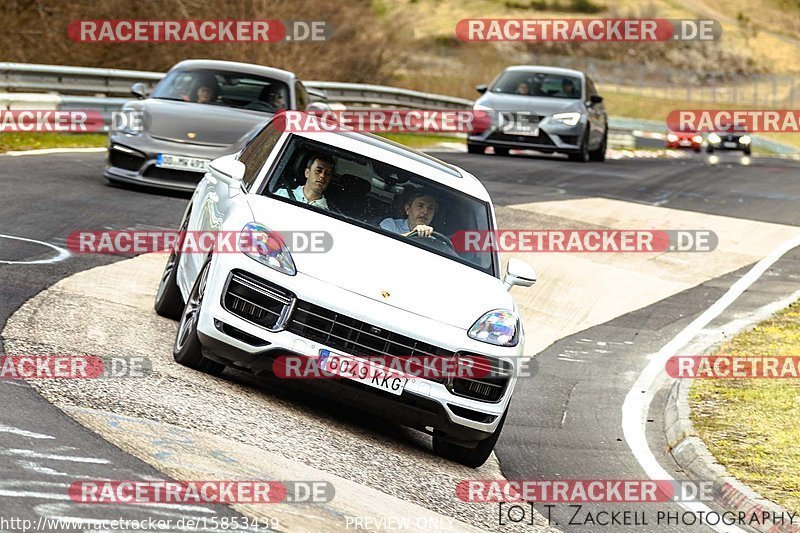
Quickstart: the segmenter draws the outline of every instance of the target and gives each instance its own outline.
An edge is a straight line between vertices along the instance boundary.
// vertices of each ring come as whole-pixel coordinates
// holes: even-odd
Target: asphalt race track
[[[687,284],[685,288],[584,329],[576,328],[536,355],[538,372],[519,381],[507,423],[495,451],[505,478],[550,479],[642,479],[648,476],[626,441],[623,429],[622,404],[650,357],[718,299],[745,273],[754,260],[747,259],[735,270]],[[500,156],[441,153],[436,155],[470,171],[482,180],[498,207],[558,202],[574,206],[587,199],[626,203],[640,208],[664,208],[736,221],[800,226],[798,164],[788,160],[723,154],[712,159],[704,154],[682,159],[626,159],[578,165],[555,157],[524,155]],[[16,310],[32,297],[68,276],[125,258],[98,255],[75,255],[53,262],[69,233],[76,230],[175,228],[189,196],[107,185],[101,177],[103,153],[71,153],[16,157],[0,156],[0,175],[4,193],[0,201],[0,331]],[[5,500],[7,514],[36,520],[42,516],[78,516],[87,519],[121,517],[121,508],[85,508],[60,497],[66,485],[78,478],[142,479],[164,478],[164,474],[107,442],[55,408],[24,382],[0,380],[0,448],[5,456],[0,462],[0,494]],[[710,337],[729,334],[724,325],[800,289],[800,252],[794,250],[785,255],[704,330]],[[646,438],[659,464],[677,480],[682,475],[666,450],[662,428],[666,389],[659,389],[650,405]],[[587,506],[578,511],[566,505],[537,508],[563,531],[598,531],[598,526],[584,525],[583,518],[600,510],[617,510],[612,504]],[[365,424],[348,414],[344,431],[371,431],[416,455],[420,447],[405,433],[384,425]],[[641,513],[648,526],[600,530],[699,531],[711,529],[656,523],[654,506],[627,504],[624,510]],[[204,515],[237,516],[238,512],[223,506],[206,506],[202,509],[164,508],[156,511],[164,516]],[[301,409],[330,418],[324,402],[301,400]],[[656,510],[681,512],[679,504],[662,505]],[[426,502],[411,491],[407,499],[424,507]],[[528,337],[536,337],[536,324],[525,324]],[[228,386],[255,387],[243,378]],[[469,475],[443,466],[442,473]],[[545,530],[540,520],[537,526],[519,530]],[[135,516],[142,511],[127,508],[123,512]],[[694,254],[698,265],[707,259],[701,254]],[[612,283],[600,277],[591,283]],[[479,528],[488,524],[466,520]]]

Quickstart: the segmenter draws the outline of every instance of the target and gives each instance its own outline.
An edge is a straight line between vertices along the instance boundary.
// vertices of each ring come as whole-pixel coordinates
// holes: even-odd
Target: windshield
[[[480,270],[495,277],[497,272],[496,255],[492,252],[465,252],[457,249],[460,231],[492,231],[489,205],[483,201],[410,172],[364,156],[293,136],[261,194],[283,199],[347,221]],[[419,235],[427,230],[418,226],[432,227],[430,236]]]
[[[212,105],[241,108],[273,113],[289,108],[289,93],[287,85],[281,81],[263,77],[227,71],[196,69],[179,69],[171,72],[158,84],[152,95],[153,98],[183,101]]]
[[[581,99],[581,79],[575,76],[527,71],[507,71],[502,73],[490,90],[494,93],[513,94],[527,96],[572,99]]]

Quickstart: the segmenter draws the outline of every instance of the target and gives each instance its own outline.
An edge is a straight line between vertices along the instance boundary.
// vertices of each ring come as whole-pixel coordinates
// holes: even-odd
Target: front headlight
[[[280,272],[290,275],[295,275],[297,271],[289,251],[280,235],[261,224],[254,222],[247,224],[242,231],[243,235],[240,241],[240,246],[244,254],[262,264]]]
[[[703,139],[702,135],[696,135],[692,137],[692,141],[696,143],[701,144],[703,140]]]
[[[711,132],[708,136],[708,141],[715,144],[720,142],[722,140],[721,139],[718,134]]]
[[[475,323],[468,331],[468,336],[473,339],[495,345],[502,346],[515,346],[518,342],[518,318],[509,311],[497,309],[486,313],[479,319]]]
[[[751,143],[751,139],[748,135],[744,135],[740,137],[739,142],[742,144],[749,144]]]
[[[678,137],[676,134],[670,133],[667,136],[667,140],[670,142],[674,142],[678,141]]]
[[[557,113],[551,116],[553,119],[559,121],[568,126],[573,126],[577,124],[581,118],[581,114],[577,112],[566,112],[564,113]]]

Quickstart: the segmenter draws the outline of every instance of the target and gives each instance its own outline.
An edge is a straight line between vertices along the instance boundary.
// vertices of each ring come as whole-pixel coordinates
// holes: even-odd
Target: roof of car
[[[570,75],[582,78],[586,75],[582,71],[558,67],[534,65],[516,65],[505,68],[505,71],[527,71],[529,70],[538,72],[562,75]]]
[[[485,201],[491,201],[485,188],[476,177],[460,168],[445,162],[421,151],[415,150],[389,140],[370,133],[351,131],[338,131],[336,132],[298,132],[294,134],[308,139],[358,153],[424,177],[466,193]]]
[[[276,68],[247,63],[216,60],[195,59],[193,60],[184,60],[173,66],[170,70],[181,68],[208,69],[213,69],[230,71],[261,76],[267,76],[274,79],[290,82],[295,78],[295,74],[292,72]]]

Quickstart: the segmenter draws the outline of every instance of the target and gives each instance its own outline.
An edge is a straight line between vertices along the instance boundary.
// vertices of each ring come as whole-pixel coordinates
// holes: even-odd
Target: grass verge
[[[0,134],[0,152],[52,148],[102,147],[106,145],[107,134],[76,134],[45,132],[9,132]]]
[[[692,386],[690,393],[691,418],[696,430],[718,462],[726,467],[728,472],[764,496],[791,511],[800,512],[800,407],[800,380],[754,379],[743,380],[717,379],[698,379]],[[787,356],[800,354],[800,300],[749,331],[736,336],[718,350],[719,354],[734,356]]]

